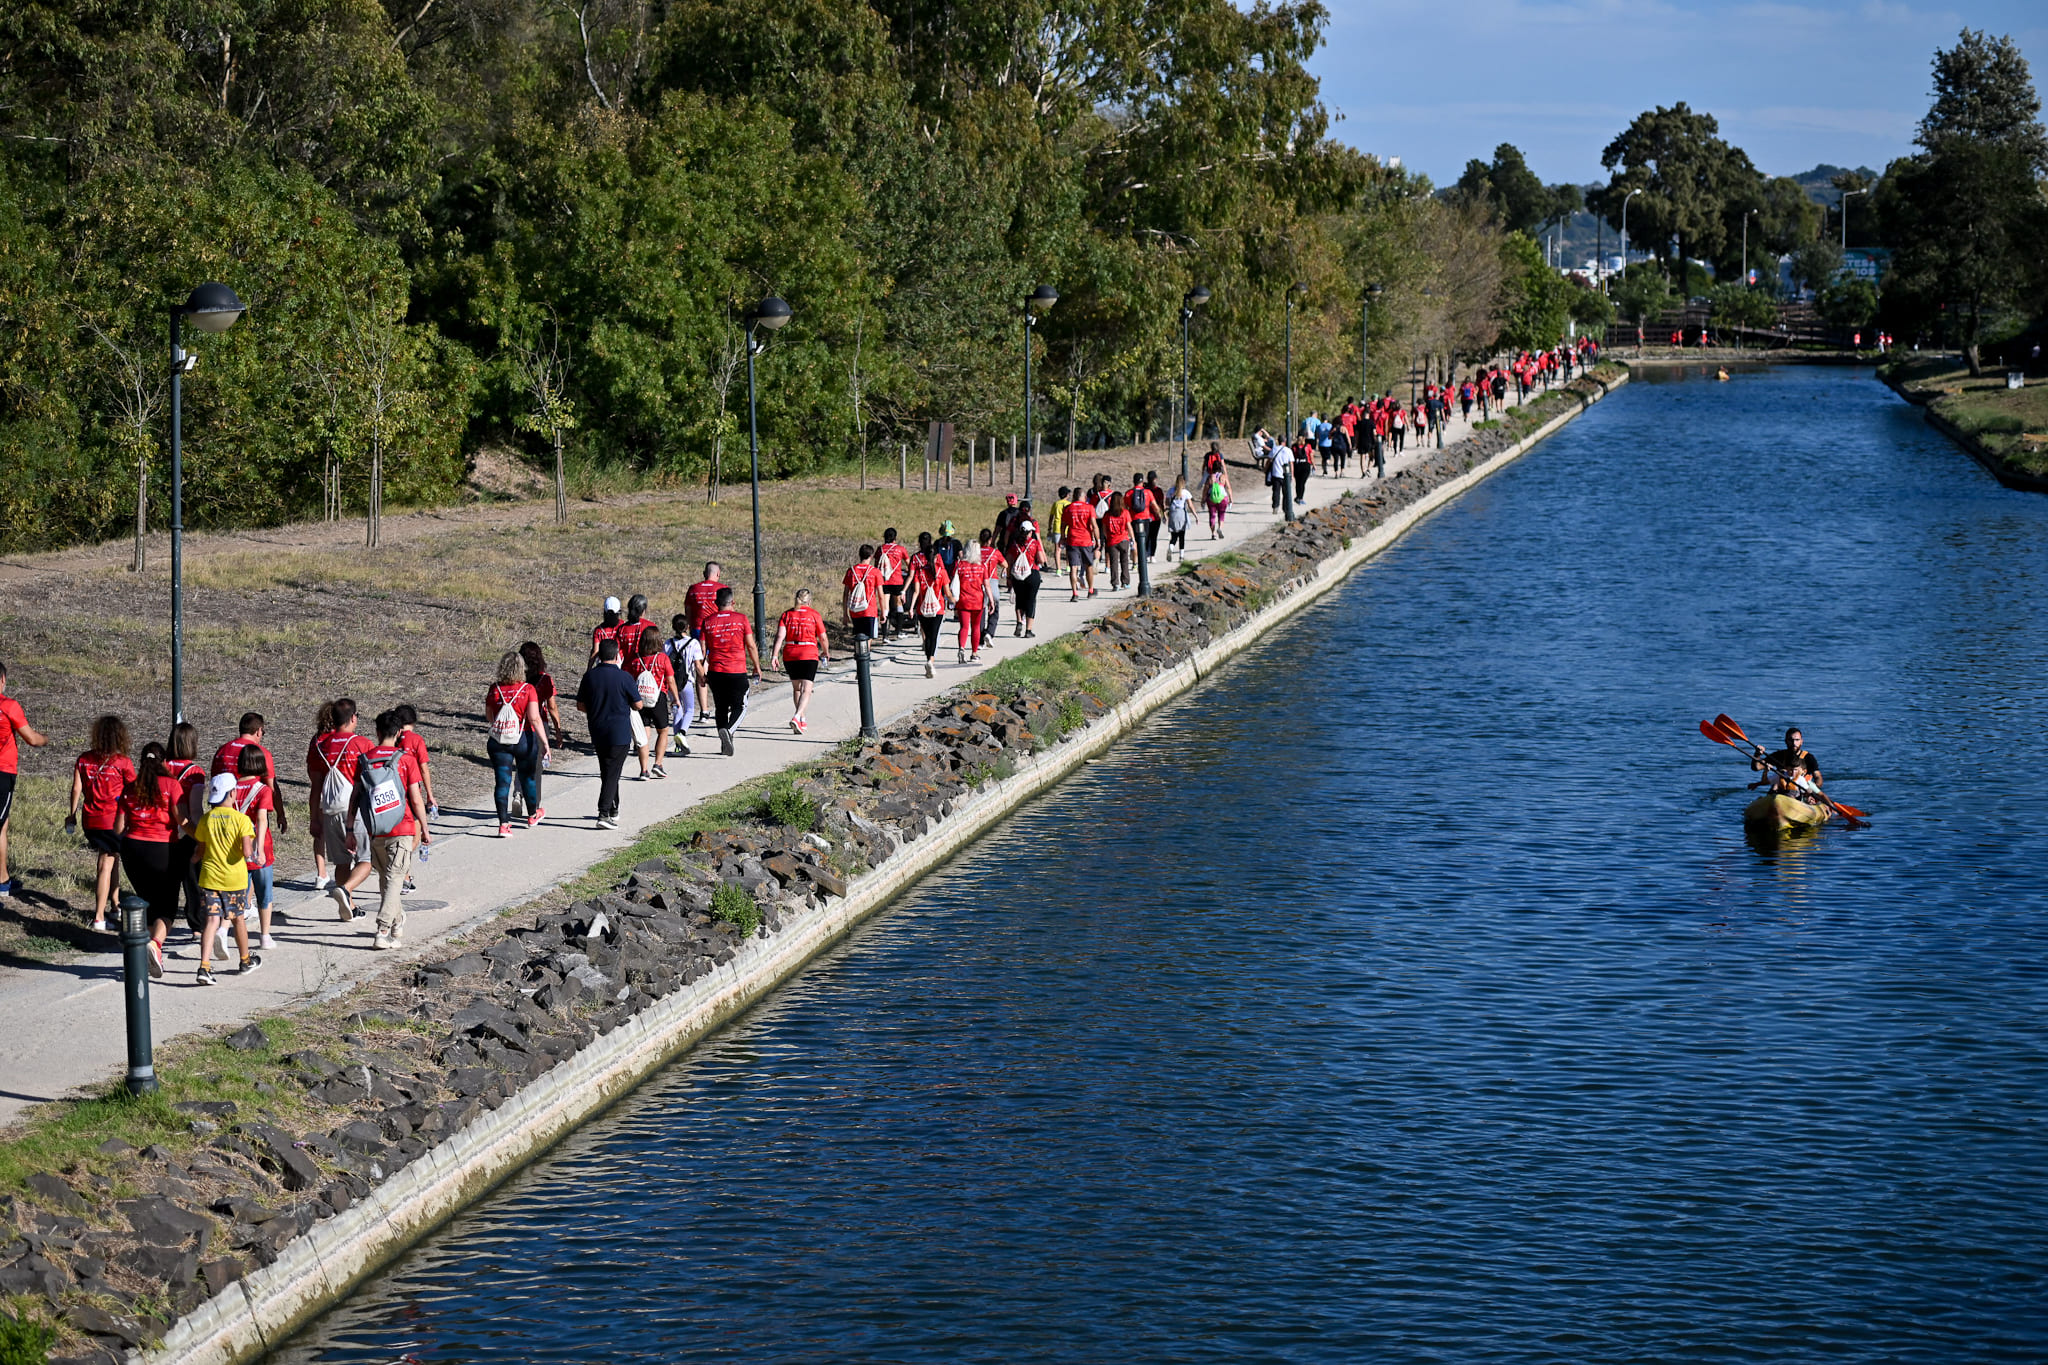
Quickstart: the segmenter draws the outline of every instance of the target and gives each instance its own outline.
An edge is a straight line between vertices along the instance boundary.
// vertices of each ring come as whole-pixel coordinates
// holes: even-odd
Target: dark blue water
[[[2043,895],[2048,498],[2004,491],[1862,372],[1814,369],[1637,383],[1436,518],[1281,633],[925,884],[786,989],[375,1280],[282,1353],[292,1361],[1300,1361],[2041,1360],[2048,1357],[2048,1157]],[[1759,735],[1800,724],[1840,798],[1873,811],[1871,827],[1752,847],[1740,830],[1747,770],[1695,728],[1721,710]]]

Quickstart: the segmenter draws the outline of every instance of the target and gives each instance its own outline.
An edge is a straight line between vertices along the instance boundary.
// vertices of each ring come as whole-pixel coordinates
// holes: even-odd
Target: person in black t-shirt
[[[1796,726],[1785,731],[1785,748],[1751,760],[1753,770],[1762,771],[1767,765],[1779,774],[1793,774],[1802,776],[1817,789],[1822,785],[1822,772],[1815,756],[1803,747],[1803,735]],[[1796,794],[1782,776],[1774,774],[1771,779],[1775,789],[1785,790],[1789,794]]]

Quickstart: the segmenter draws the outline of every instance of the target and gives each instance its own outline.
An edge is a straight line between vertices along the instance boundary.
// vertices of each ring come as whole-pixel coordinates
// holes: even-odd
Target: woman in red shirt
[[[132,888],[148,902],[151,922],[150,972],[160,978],[163,972],[161,947],[177,909],[185,868],[191,865],[189,850],[182,865],[173,862],[173,850],[189,831],[183,809],[184,785],[170,773],[164,745],[153,741],[143,746],[134,779],[128,782],[116,805],[115,832],[120,841],[121,861]]]
[[[910,610],[919,625],[925,661],[925,673],[928,678],[935,676],[933,660],[948,601],[948,591],[951,580],[942,560],[935,551],[931,532],[920,532],[918,552],[911,556],[907,566],[905,588]]]
[[[1107,514],[1102,520],[1102,530],[1109,570],[1110,588],[1114,591],[1131,583],[1134,565],[1132,521],[1123,492],[1117,491],[1110,495]]]
[[[187,924],[196,936],[207,922],[197,878],[199,868],[192,858],[195,842],[191,835],[205,812],[209,770],[199,759],[199,744],[196,727],[188,722],[178,722],[172,729],[165,770],[181,784],[187,833],[174,842],[172,857],[182,866]]]
[[[641,780],[665,779],[667,775],[663,763],[672,729],[673,717],[679,694],[673,662],[662,647],[658,627],[648,622],[635,643],[633,662],[627,671],[638,687],[643,674],[651,676],[656,697],[649,703],[643,690],[641,717],[648,742],[637,749]]]
[[[794,605],[780,617],[770,656],[771,665],[778,660],[791,682],[794,712],[789,724],[794,732],[801,734],[807,730],[806,708],[813,695],[818,667],[829,660],[829,645],[822,615],[811,607],[811,590],[801,589],[795,594]]]
[[[528,829],[536,826],[546,817],[541,802],[540,774],[549,753],[537,691],[527,680],[527,658],[516,650],[501,656],[494,683],[486,691],[484,714],[488,728],[487,751],[495,773],[494,792],[500,839],[511,836],[510,798],[515,776],[520,787]]]
[[[115,832],[120,798],[137,773],[129,757],[131,739],[124,722],[116,715],[103,715],[92,724],[91,749],[78,757],[75,764],[67,832],[82,822],[85,842],[95,853],[97,862],[93,929],[107,932],[107,915],[112,906],[121,843]]]
[[[984,528],[979,537],[979,543],[968,546],[954,568],[958,596],[957,615],[959,624],[958,662],[977,662],[984,632],[983,623],[987,592],[992,591],[991,574],[1002,569],[1002,563],[992,550],[993,532]]]

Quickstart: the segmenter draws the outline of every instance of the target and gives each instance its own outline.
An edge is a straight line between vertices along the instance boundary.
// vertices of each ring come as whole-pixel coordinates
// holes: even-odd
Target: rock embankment
[[[606,890],[557,908],[508,915],[446,957],[390,974],[344,1003],[252,1024],[170,1067],[159,1139],[141,1148],[115,1137],[58,1169],[34,1171],[0,1207],[0,1287],[61,1336],[52,1359],[103,1362],[162,1336],[176,1319],[283,1254],[291,1244],[642,1011],[730,963],[748,938],[774,939],[938,828],[961,802],[1032,754],[1066,741],[1160,671],[1175,666],[1309,579],[1352,539],[1479,465],[1518,438],[1507,428],[1488,430],[1217,559],[1184,565],[1154,581],[1153,594],[983,675],[981,687],[921,705],[878,737],[777,777],[738,814],[714,826],[688,819]],[[1596,374],[1546,398],[1559,413],[1606,386]]]

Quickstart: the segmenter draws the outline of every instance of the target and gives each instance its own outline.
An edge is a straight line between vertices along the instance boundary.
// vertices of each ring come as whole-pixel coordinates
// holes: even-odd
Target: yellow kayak
[[[1758,797],[1744,809],[1744,822],[1749,827],[1775,830],[1818,825],[1826,821],[1831,813],[1826,808],[1807,803],[1782,793],[1771,793]]]

